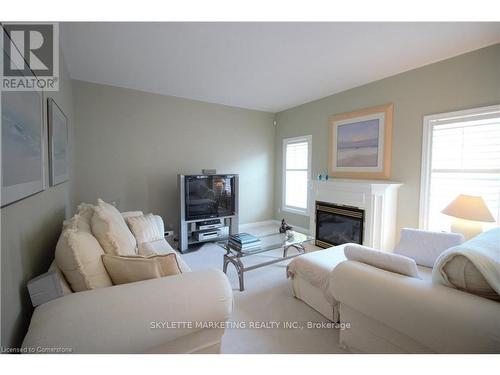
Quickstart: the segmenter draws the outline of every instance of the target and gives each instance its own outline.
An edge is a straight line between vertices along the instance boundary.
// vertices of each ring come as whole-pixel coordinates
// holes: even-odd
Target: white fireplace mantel
[[[315,220],[315,202],[318,201],[360,208],[365,211],[365,218],[363,240],[364,245],[387,251],[392,251],[395,244],[397,195],[398,189],[402,184],[390,181],[355,180],[339,179],[331,179],[326,181],[313,181],[311,196],[314,207],[311,213],[310,220],[310,230],[313,236],[315,236],[316,225]]]

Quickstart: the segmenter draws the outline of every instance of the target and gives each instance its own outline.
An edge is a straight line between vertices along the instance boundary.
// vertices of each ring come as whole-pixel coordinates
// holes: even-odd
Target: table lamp
[[[455,218],[455,219],[451,225],[451,232],[464,234],[465,241],[479,234],[483,231],[483,222],[495,222],[495,220],[485,203],[482,197],[478,196],[459,195],[441,211],[442,213]]]

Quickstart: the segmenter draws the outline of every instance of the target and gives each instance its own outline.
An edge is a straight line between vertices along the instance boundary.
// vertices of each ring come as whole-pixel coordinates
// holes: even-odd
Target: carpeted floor
[[[245,274],[245,291],[240,292],[236,272],[231,264],[228,267],[228,277],[233,287],[234,299],[234,309],[231,322],[245,322],[247,328],[234,328],[226,329],[222,343],[221,353],[309,353],[313,354],[332,353],[346,353],[338,347],[339,332],[335,329],[329,328],[319,328],[307,329],[307,322],[327,322],[329,321],[303,302],[293,297],[290,282],[286,277],[286,261],[250,271]],[[184,254],[183,258],[193,270],[212,268],[222,269],[223,255],[225,251],[216,244],[211,243],[203,245],[199,250]],[[264,261],[279,256],[280,251],[273,251],[245,258],[243,261],[245,265]],[[277,232],[277,226],[271,225],[266,225],[246,230],[255,235]],[[293,322],[305,328],[283,328],[284,322]],[[280,328],[249,328],[250,324],[271,327],[280,324]]]

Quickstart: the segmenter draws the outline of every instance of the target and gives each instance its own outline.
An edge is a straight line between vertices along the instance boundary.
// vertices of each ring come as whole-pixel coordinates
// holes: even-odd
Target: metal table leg
[[[301,254],[305,252],[305,249],[302,244],[291,244],[293,245],[284,246],[283,251],[283,258],[286,258],[288,253],[288,249],[291,247],[293,247]]]
[[[305,253],[305,248],[301,243],[291,244],[292,245],[283,246],[283,257],[281,258],[279,257],[269,261],[261,263],[256,264],[251,266],[245,267],[240,258],[253,254],[244,255],[240,254],[237,255],[230,252],[232,251],[226,248],[227,253],[223,257],[223,272],[227,274],[227,268],[229,263],[233,264],[237,272],[239,281],[239,290],[244,292],[244,273],[258,268],[284,261],[285,260],[290,259]],[[296,249],[298,253],[290,256],[288,256],[288,250],[291,246]]]
[[[240,291],[244,291],[244,267],[240,260],[238,258],[237,260],[239,265],[237,268],[238,275],[239,279],[239,287]]]
[[[234,266],[237,272],[239,281],[239,289],[240,291],[244,291],[244,274],[245,268],[241,261],[238,257],[231,257],[226,254],[224,255],[223,272],[227,274],[227,267],[228,263],[232,263]]]

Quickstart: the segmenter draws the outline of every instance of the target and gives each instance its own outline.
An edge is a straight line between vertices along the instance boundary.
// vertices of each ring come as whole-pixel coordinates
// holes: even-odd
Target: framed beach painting
[[[68,129],[67,118],[55,101],[51,97],[48,100],[48,112],[49,134],[49,148],[50,170],[50,181],[52,186],[68,181],[69,177],[68,166]]]
[[[1,101],[1,207],[5,206],[45,190],[45,158],[44,147],[46,143],[46,133],[44,129],[43,112],[43,93],[38,91],[4,91],[0,95]],[[4,61],[8,61],[7,51],[3,50]]]
[[[389,179],[391,170],[391,155],[393,104],[389,104],[332,116],[329,120],[329,173],[331,177],[362,179]]]

